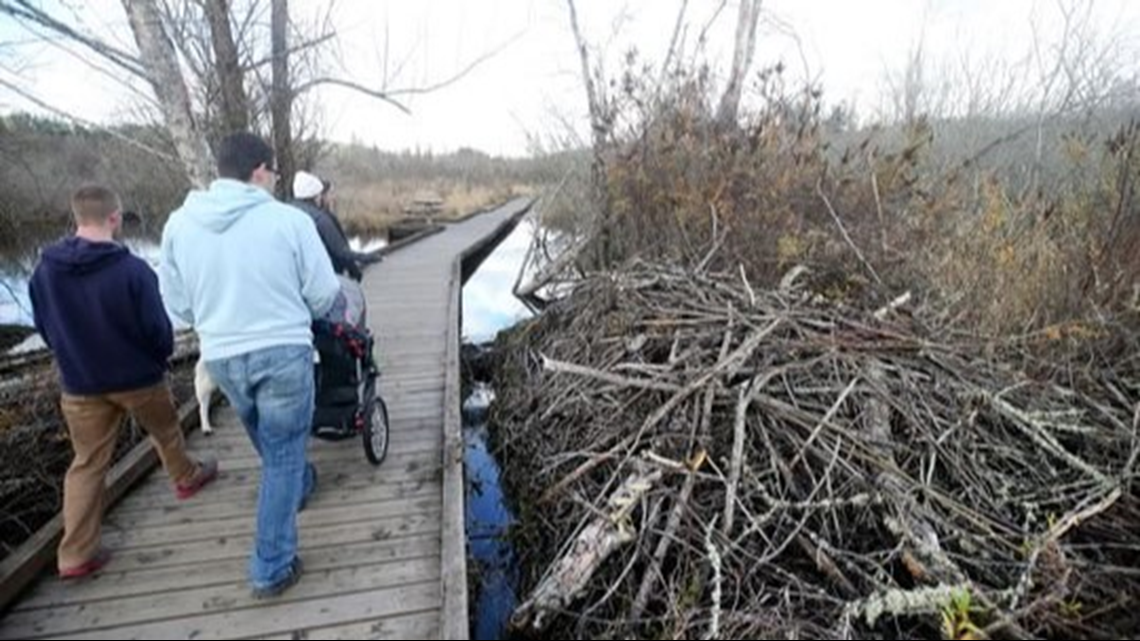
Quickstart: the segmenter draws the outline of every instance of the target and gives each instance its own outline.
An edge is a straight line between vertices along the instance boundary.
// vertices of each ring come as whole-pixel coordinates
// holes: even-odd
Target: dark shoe
[[[216,459],[211,458],[200,462],[198,471],[192,478],[185,482],[177,484],[175,488],[176,495],[179,500],[183,500],[191,498],[203,487],[216,478],[218,471],[218,463]]]
[[[263,599],[278,596],[290,587],[297,583],[303,572],[302,560],[298,557],[294,557],[293,561],[289,567],[287,575],[275,583],[261,587],[255,586],[252,591],[252,596],[257,599]]]
[[[59,570],[59,577],[64,580],[69,580],[81,578],[90,575],[104,567],[111,560],[111,552],[105,548],[100,548],[96,553],[94,557],[86,562],[74,567]]]
[[[309,499],[316,491],[318,487],[318,480],[317,469],[312,463],[308,463],[306,468],[312,471],[312,485],[309,491],[304,495],[298,508],[298,512],[303,511],[306,507]]]

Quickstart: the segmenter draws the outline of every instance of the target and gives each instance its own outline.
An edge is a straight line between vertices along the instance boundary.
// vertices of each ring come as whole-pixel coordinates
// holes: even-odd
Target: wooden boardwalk
[[[215,409],[217,429],[208,439],[196,431],[188,438],[193,451],[217,453],[222,470],[217,481],[189,502],[176,502],[164,474],[152,473],[106,515],[104,542],[115,554],[110,564],[95,577],[68,585],[45,573],[0,620],[0,638],[149,639],[266,638],[293,639],[467,639],[467,614],[458,376],[460,259],[469,258],[467,267],[507,232],[531,203],[520,199],[452,226],[390,254],[364,276],[369,323],[378,338],[377,353],[382,367],[381,388],[389,409],[393,435],[387,460],[377,468],[367,462],[359,438],[334,444],[314,439],[310,451],[319,471],[319,489],[299,519],[304,575],[300,582],[275,600],[257,601],[250,596],[245,570],[253,533],[259,462],[233,412],[227,407]]]

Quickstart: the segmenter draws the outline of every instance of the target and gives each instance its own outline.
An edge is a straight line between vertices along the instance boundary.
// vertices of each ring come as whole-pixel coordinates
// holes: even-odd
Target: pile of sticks
[[[553,625],[568,638],[829,638],[834,639],[1115,638],[1140,628],[1140,502],[1135,483],[1140,452],[1140,359],[1135,338],[1119,327],[1084,328],[1082,343],[1043,363],[1033,357],[1073,334],[1050,332],[999,343],[925,326],[934,316],[908,304],[866,311],[823,300],[790,284],[781,291],[757,291],[738,275],[694,274],[642,263],[621,274],[593,277],[534,321],[501,338],[492,417],[494,444],[520,516],[515,536],[525,575],[512,625],[517,634],[541,634]]]

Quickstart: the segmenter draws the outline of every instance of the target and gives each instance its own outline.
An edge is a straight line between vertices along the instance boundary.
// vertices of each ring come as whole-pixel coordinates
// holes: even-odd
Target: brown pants
[[[98,395],[62,395],[61,408],[69,430],[75,456],[65,478],[63,501],[64,533],[58,549],[58,566],[61,570],[82,564],[93,558],[99,549],[104,502],[105,477],[111,462],[120,426],[126,414],[130,413],[148,434],[168,475],[176,484],[190,479],[197,472],[197,464],[188,457],[171,390],[165,382],[148,388]]]

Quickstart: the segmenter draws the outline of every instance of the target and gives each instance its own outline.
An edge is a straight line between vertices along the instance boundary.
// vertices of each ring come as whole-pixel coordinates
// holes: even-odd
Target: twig
[[[731,538],[737,494],[743,463],[746,433],[746,424],[748,408],[756,394],[771,379],[772,374],[754,377],[747,386],[741,386],[737,403],[732,454],[728,484],[726,492],[724,515],[723,533],[726,538]]]
[[[821,184],[817,184],[817,194],[821,197],[833,219],[836,223],[844,238],[848,244],[854,251],[859,259],[867,269],[878,284],[882,286],[883,282],[873,267],[868,261],[848,233],[840,218],[825,193],[823,192]]]
[[[621,386],[642,389],[675,393],[682,391],[681,387],[677,385],[650,380],[635,379],[604,372],[596,369],[552,359],[544,355],[540,355],[544,369],[551,371],[571,374],[590,378]]]
[[[1071,466],[1083,472],[1105,487],[1110,487],[1112,483],[1107,476],[1087,463],[1066,450],[1054,437],[1021,410],[1003,400],[997,395],[987,394],[994,407],[1011,419],[1013,424],[1045,450],[1065,461]]]
[[[646,571],[633,603],[630,609],[630,618],[635,621],[640,620],[647,604],[651,593],[661,572],[661,568],[672,544],[683,515],[687,508],[696,484],[696,470],[690,470],[668,519],[665,530],[660,539],[654,553],[650,566]]]
[[[722,589],[723,578],[722,573],[722,560],[719,552],[713,540],[713,536],[716,529],[716,521],[715,517],[706,529],[705,538],[705,547],[713,574],[712,610],[710,616],[709,629],[704,639],[717,639],[720,635],[720,629]]]
[[[715,378],[741,366],[756,350],[764,339],[776,330],[783,323],[783,318],[776,318],[765,327],[755,332],[739,347],[696,380],[678,392],[649,416],[639,429],[633,440],[634,447],[638,443],[647,431],[655,426],[684,400],[697,391],[705,387]]]
[[[1117,487],[1100,501],[1093,505],[1078,511],[1071,512],[1051,527],[1035,545],[1029,557],[1013,597],[1010,609],[1016,609],[1020,600],[1025,597],[1032,585],[1032,575],[1041,552],[1053,544],[1057,543],[1068,531],[1091,518],[1108,510],[1120,499],[1123,493],[1122,489]]]
[[[887,233],[883,207],[876,173],[872,166],[871,173],[871,181],[872,189],[876,204],[876,209],[879,221],[881,248],[884,253],[888,250]]]
[[[755,292],[749,282],[743,264],[739,264],[739,268],[741,279],[748,294],[752,307],[756,307],[757,301]]]
[[[861,378],[857,377],[852,379],[836,400],[820,420],[812,431],[809,437],[788,467],[794,470],[819,435],[823,428],[828,425],[842,406],[846,399],[855,388]]]
[[[1133,413],[1131,429],[1131,453],[1128,461],[1123,468],[1122,478],[1127,479],[1133,476],[1138,458],[1140,455],[1140,429],[1140,403],[1136,403]]]

